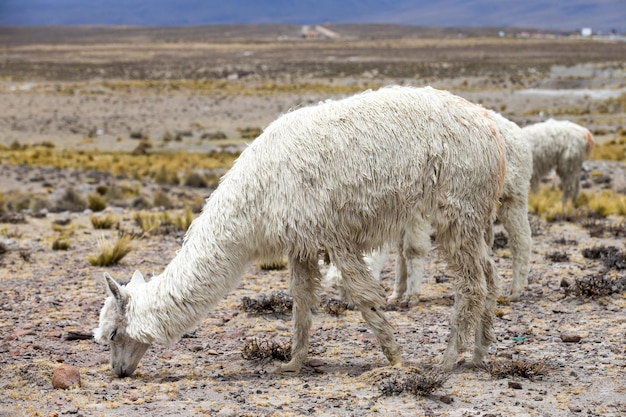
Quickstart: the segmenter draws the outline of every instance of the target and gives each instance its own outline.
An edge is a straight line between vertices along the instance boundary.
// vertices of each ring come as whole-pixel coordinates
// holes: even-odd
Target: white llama
[[[290,290],[294,300],[292,359],[276,372],[299,372],[307,356],[313,308],[318,305],[321,276],[318,263],[319,249],[323,249],[342,272],[347,299],[356,306],[376,336],[384,354],[393,366],[401,366],[401,355],[390,324],[382,311],[385,301],[382,287],[370,274],[361,255],[394,239],[428,215],[456,277],[457,297],[451,320],[451,334],[443,359],[444,368],[452,368],[475,328],[474,363],[480,363],[493,339],[493,312],[497,295],[498,276],[484,238],[484,229],[494,221],[496,202],[503,186],[506,162],[504,144],[487,111],[459,97],[430,88],[390,87],[291,111],[273,122],[241,155],[206,202],[201,215],[192,222],[181,249],[162,273],[146,282],[138,271],[127,286],[122,286],[105,273],[109,294],[100,313],[99,327],[93,331],[96,341],[110,344],[112,368],[118,377],[132,375],[148,346],[154,343],[173,344],[187,331],[200,324],[211,307],[239,284],[245,266],[256,259],[273,259],[285,253],[289,260]]]
[[[507,166],[503,189],[497,213],[497,217],[502,223],[509,236],[512,256],[512,282],[510,294],[511,299],[518,299],[523,289],[527,286],[532,242],[531,231],[528,219],[528,193],[532,169],[532,156],[529,144],[522,135],[522,131],[519,126],[495,112],[490,113],[504,141],[506,148]],[[425,259],[431,245],[430,233],[431,229],[426,219],[418,223],[421,227],[407,230],[399,242],[393,293],[389,296],[389,301],[401,300],[411,305],[417,304],[424,273]],[[365,261],[375,279],[380,279],[380,274],[389,255],[390,245],[386,245],[380,250],[376,250],[364,257]],[[326,284],[333,286],[341,286],[340,272],[331,263],[325,278]],[[489,248],[493,243],[493,227],[489,226],[485,235]]]
[[[594,143],[593,136],[589,130],[579,125],[569,121],[559,121],[551,119],[546,121],[527,126],[522,129],[524,135],[531,145],[533,157],[533,173],[531,181],[531,189],[537,193],[541,179],[554,169],[559,177],[563,194],[562,199],[564,205],[569,198],[574,204],[578,197],[580,182],[580,174],[584,159],[590,156]]]

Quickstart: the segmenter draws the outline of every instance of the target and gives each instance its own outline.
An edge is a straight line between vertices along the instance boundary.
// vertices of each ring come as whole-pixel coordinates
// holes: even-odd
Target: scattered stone
[[[222,408],[216,415],[216,416],[221,417],[233,417],[237,415],[235,411],[235,410],[228,408]]]
[[[454,401],[453,397],[452,397],[448,395],[441,395],[439,398],[441,402],[442,402],[445,404],[450,404]]]
[[[508,384],[509,388],[515,389],[519,390],[523,388],[522,387],[521,383],[514,381],[508,381]]]
[[[54,371],[52,379],[52,386],[56,389],[68,389],[74,386],[80,386],[80,374],[78,368],[70,365],[59,365]]]
[[[561,340],[566,343],[579,343],[582,338],[579,334],[568,332],[566,332],[561,334]]]
[[[313,368],[322,366],[326,363],[320,359],[316,358],[312,358],[309,362],[309,366],[313,367],[315,367]]]

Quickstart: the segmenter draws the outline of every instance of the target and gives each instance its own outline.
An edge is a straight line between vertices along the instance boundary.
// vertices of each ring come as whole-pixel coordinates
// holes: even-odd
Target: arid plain
[[[268,25],[177,28],[0,28],[0,365],[0,416],[218,415],[223,416],[389,416],[617,416],[626,414],[626,287],[624,249],[626,202],[624,155],[626,144],[626,41],[616,38],[586,38],[519,31],[436,29],[384,26],[332,26],[332,39],[313,29],[303,38],[301,27]],[[594,134],[597,145],[581,176],[583,194],[576,207],[560,207],[557,178],[548,177],[539,195],[531,196],[529,212],[533,233],[531,283],[518,302],[501,298],[496,313],[496,338],[485,369],[471,369],[461,364],[450,374],[437,374],[436,364],[445,347],[453,295],[452,283],[436,250],[429,255],[422,298],[417,306],[390,304],[388,309],[408,367],[402,371],[389,368],[376,341],[356,311],[321,308],[314,317],[309,365],[297,376],[275,375],[278,359],[253,359],[247,349],[254,343],[288,345],[292,322],[285,312],[262,313],[244,310],[243,301],[287,290],[287,270],[250,264],[238,289],[224,298],[198,329],[171,347],[150,347],[133,378],[115,379],[108,363],[108,349],[88,339],[106,295],[103,271],[125,282],[137,268],[148,276],[160,273],[180,247],[186,226],[241,150],[273,120],[290,109],[391,84],[435,87],[447,90],[499,112],[522,126],[552,117],[580,123]],[[510,285],[510,250],[499,225],[494,255],[505,295]],[[52,388],[53,371],[64,363],[79,370],[81,383],[66,390]],[[110,266],[99,255],[122,236],[130,236],[128,254]],[[382,286],[391,294],[395,264],[392,256],[383,272]],[[338,299],[336,290],[324,287],[323,301]],[[423,389],[414,393],[406,380]],[[439,382],[426,390],[430,378]]]

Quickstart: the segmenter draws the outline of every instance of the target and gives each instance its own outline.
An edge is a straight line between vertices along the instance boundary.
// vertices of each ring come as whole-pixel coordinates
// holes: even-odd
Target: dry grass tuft
[[[107,204],[105,198],[101,195],[97,193],[93,193],[95,194],[89,194],[87,197],[87,204],[88,208],[95,212],[99,212],[104,210],[107,206]]]
[[[55,250],[67,250],[69,249],[71,245],[70,241],[66,238],[61,237],[56,239],[55,239],[52,244],[52,249]]]
[[[254,338],[244,340],[244,346],[242,350],[242,357],[247,360],[261,360],[269,358],[284,361],[289,361],[291,358],[291,343],[280,343],[273,340],[260,340]]]
[[[118,221],[118,217],[110,212],[102,216],[90,216],[90,220],[94,229],[111,229]]]
[[[510,377],[520,377],[528,379],[532,381],[548,374],[554,370],[554,366],[545,359],[534,361],[523,359],[514,359],[512,360],[495,360],[484,364],[483,369],[489,373],[493,377],[499,379]]]
[[[101,236],[98,243],[99,249],[100,252],[96,255],[88,257],[88,260],[92,266],[108,266],[117,264],[128,254],[133,250],[132,241],[132,236],[123,233],[114,243]]]
[[[248,297],[242,297],[242,310],[249,313],[262,314],[272,313],[283,314],[287,314],[291,313],[293,305],[293,298],[285,292],[279,291],[271,293],[269,296],[262,295],[255,299]]]
[[[262,262],[258,262],[257,265],[260,269],[265,270],[284,270],[287,266],[287,260],[285,259],[281,259],[279,260],[268,261]]]

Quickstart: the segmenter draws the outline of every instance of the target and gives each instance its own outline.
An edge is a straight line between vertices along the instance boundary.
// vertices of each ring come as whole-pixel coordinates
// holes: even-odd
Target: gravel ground
[[[375,416],[626,416],[626,291],[594,297],[576,293],[577,284],[595,275],[624,279],[623,263],[615,262],[607,272],[602,260],[584,257],[584,249],[613,246],[623,255],[624,220],[621,216],[598,220],[593,234],[583,221],[547,223],[531,214],[534,236],[531,283],[518,302],[498,304],[495,341],[487,361],[491,368],[521,363],[537,371],[535,375],[495,375],[484,369],[471,369],[462,362],[429,393],[420,395],[397,388],[414,377],[429,378],[445,348],[453,296],[451,278],[445,279],[445,263],[433,250],[429,256],[422,297],[418,306],[390,305],[388,311],[407,366],[401,370],[389,368],[377,342],[357,312],[348,310],[336,316],[320,308],[314,316],[309,362],[298,376],[275,375],[278,359],[249,360],[241,354],[253,340],[284,346],[292,334],[289,313],[253,314],[242,310],[242,300],[287,290],[286,270],[267,271],[250,264],[238,288],[223,299],[200,326],[171,347],[151,346],[133,377],[121,379],[112,376],[107,348],[76,336],[91,334],[105,297],[104,271],[125,282],[137,268],[147,276],[160,273],[181,245],[183,234],[174,232],[143,236],[118,266],[93,268],[86,259],[97,251],[99,239],[117,237],[117,230],[93,230],[89,212],[26,214],[22,223],[6,217],[0,225],[0,241],[4,250],[0,255],[0,395],[0,416],[117,416],[121,415],[198,416]],[[289,108],[330,97],[323,93],[288,93],[265,96],[205,96],[184,91],[159,94],[149,91],[100,91],[103,85],[97,78],[76,83],[35,77],[24,80],[0,79],[0,144],[52,141],[56,148],[132,150],[137,143],[128,137],[132,131],[147,132],[155,141],[167,131],[192,130],[192,137],[162,147],[209,151],[214,144],[199,141],[201,133],[222,131],[232,138],[241,127],[263,127]],[[585,125],[595,132],[597,141],[611,140],[626,121],[624,113],[596,113],[605,96],[570,94],[573,89],[622,89],[626,79],[620,65],[595,62],[553,66],[544,76],[532,76],[526,85],[493,86],[480,76],[425,80],[501,112],[520,124],[543,120],[549,109],[561,108],[559,116]],[[0,165],[0,190],[37,193],[50,188],[42,178],[54,178],[54,192],[71,186],[86,194],[99,183],[83,172]],[[625,169],[620,162],[588,161],[585,168],[611,178],[610,187],[622,193],[626,190]],[[52,387],[53,372],[63,364],[79,370],[80,384],[65,390]],[[510,250],[506,247],[493,250],[505,294],[510,284]],[[68,251],[50,249],[60,224],[73,229]],[[132,208],[109,207],[127,228],[133,227]],[[391,256],[381,278],[384,288],[391,294],[394,260]],[[159,188],[149,181],[139,180],[134,184],[148,194]],[[2,67],[5,74],[11,67],[28,48],[22,48]],[[172,192],[199,195],[210,191],[179,187]],[[323,300],[338,299],[333,288],[324,288]],[[541,94],[529,89],[557,89],[564,94]],[[349,76],[332,81],[347,84],[363,81]],[[407,79],[378,78],[380,84],[403,82]],[[585,180],[592,192],[607,186]],[[87,141],[86,136],[95,129],[104,131]],[[598,234],[597,227],[610,228]],[[77,90],[67,95],[68,86]]]

